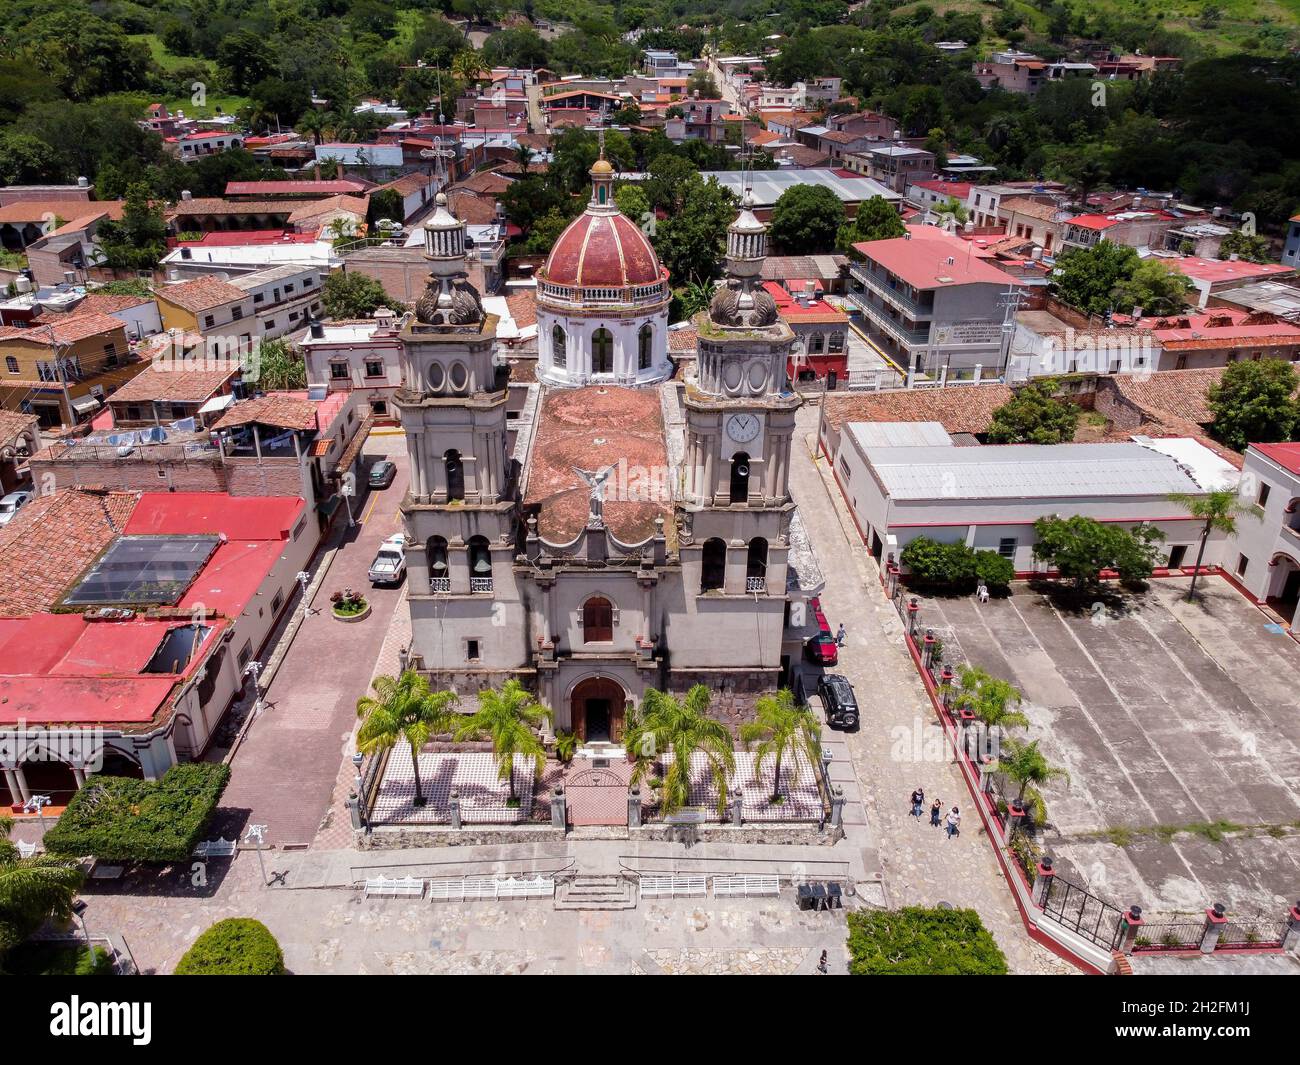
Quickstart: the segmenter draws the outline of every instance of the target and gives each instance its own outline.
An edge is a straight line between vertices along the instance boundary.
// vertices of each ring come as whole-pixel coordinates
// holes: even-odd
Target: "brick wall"
[[[34,483],[42,489],[93,486],[117,490],[161,491],[169,489],[180,492],[221,492],[236,496],[301,496],[303,488],[300,468],[293,463],[254,464],[226,466],[217,461],[161,464],[136,460],[67,462],[33,459],[30,464]],[[159,476],[160,469],[170,476]]]
[[[1119,429],[1137,431],[1150,420],[1141,409],[1120,394],[1112,381],[1103,378],[1098,380],[1092,408],[1097,412],[1104,415]]]

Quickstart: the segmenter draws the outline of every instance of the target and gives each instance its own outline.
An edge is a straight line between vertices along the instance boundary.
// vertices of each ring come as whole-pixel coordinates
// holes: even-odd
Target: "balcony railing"
[[[766,593],[766,581],[765,577],[746,577],[746,593]]]
[[[430,579],[430,591],[433,593],[449,593],[451,590],[451,579],[448,577],[435,577]]]
[[[493,578],[489,577],[470,577],[470,591],[473,593],[485,593],[490,594],[493,590]]]

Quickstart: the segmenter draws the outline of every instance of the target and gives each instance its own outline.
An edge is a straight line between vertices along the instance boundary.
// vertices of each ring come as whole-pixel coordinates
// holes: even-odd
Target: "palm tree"
[[[1022,695],[1010,682],[992,676],[982,669],[968,665],[962,668],[955,700],[958,709],[970,709],[989,728],[1028,727],[1029,721],[1025,715],[1009,707],[1021,705]]]
[[[515,153],[515,160],[519,166],[523,174],[527,174],[534,156],[533,150],[525,144],[521,143],[516,146]]]
[[[42,853],[22,859],[17,848],[7,837],[13,825],[10,818],[0,816],[0,955],[20,943],[46,919],[69,920],[73,899],[85,879],[76,860]]]
[[[472,48],[458,51],[453,58],[451,65],[451,71],[454,78],[469,85],[479,81],[482,73],[482,63],[481,56]]]
[[[1257,507],[1241,504],[1235,490],[1221,489],[1202,495],[1183,493],[1170,494],[1169,500],[1185,509],[1195,518],[1203,522],[1196,564],[1187,598],[1188,603],[1193,601],[1195,586],[1209,535],[1214,529],[1229,535],[1236,533],[1236,518],[1247,514],[1259,520],[1263,517]]]
[[[553,720],[552,711],[537,702],[518,680],[511,679],[500,690],[486,689],[478,694],[479,709],[456,732],[456,741],[486,737],[491,740],[498,765],[499,779],[508,781],[510,805],[518,805],[513,768],[515,754],[534,759],[534,779],[540,777],[545,764],[545,748],[536,731],[543,724]]]
[[[357,714],[364,719],[357,736],[357,749],[365,755],[389,749],[404,738],[411,748],[415,785],[415,806],[423,806],[427,801],[422,793],[418,760],[420,751],[433,735],[454,730],[460,717],[453,708],[459,699],[452,691],[432,692],[425,677],[413,670],[406,670],[398,677],[378,675],[372,683],[376,696],[362,696],[357,703]]]
[[[1068,781],[1069,775],[1066,770],[1051,765],[1039,749],[1039,740],[1029,742],[1013,739],[1006,742],[998,761],[998,768],[1010,778],[1019,783],[1019,790],[1015,801],[1015,805],[1021,805],[1030,785],[1042,785],[1055,778],[1064,778]]]
[[[699,752],[705,756],[719,794],[719,814],[727,807],[727,780],[735,768],[732,735],[725,725],[707,714],[711,693],[707,686],[698,683],[688,691],[684,700],[650,688],[625,732],[625,749],[634,766],[630,783],[639,784],[655,766],[659,756],[671,753],[672,758],[666,769],[661,796],[661,813],[666,816],[685,806],[689,800],[692,756]]]
[[[820,725],[814,713],[806,706],[799,706],[789,689],[782,688],[774,695],[764,695],[758,699],[755,706],[757,720],[741,725],[740,737],[747,750],[753,741],[759,741],[756,749],[755,776],[760,774],[764,762],[770,755],[775,757],[775,771],[772,801],[777,802],[781,797],[781,777],[783,756],[788,753],[794,758],[802,751],[814,766],[820,758]]]
[[[295,132],[299,134],[310,134],[315,144],[320,145],[322,138],[322,134],[326,127],[325,115],[320,111],[314,108],[310,108],[295,122]]]

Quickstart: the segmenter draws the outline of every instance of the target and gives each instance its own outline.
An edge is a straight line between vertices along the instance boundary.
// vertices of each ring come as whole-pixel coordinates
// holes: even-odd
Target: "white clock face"
[[[759,418],[752,414],[736,414],[729,417],[726,423],[726,432],[729,438],[738,443],[746,443],[755,439],[759,433],[761,426]]]

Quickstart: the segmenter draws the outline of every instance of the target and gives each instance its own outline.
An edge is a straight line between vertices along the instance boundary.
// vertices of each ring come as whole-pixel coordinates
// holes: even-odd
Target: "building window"
[[[204,318],[204,327],[212,327],[214,324],[214,316],[210,315],[206,315]]]
[[[642,326],[638,335],[638,369],[643,370],[649,369],[652,364],[653,327],[647,323]]]
[[[347,380],[349,376],[349,367],[347,363],[337,362],[330,364],[330,374],[332,380]]]
[[[746,579],[746,592],[761,592],[766,590],[766,580],[768,556],[768,543],[766,539],[759,537],[750,541],[747,550]]]
[[[248,640],[239,653],[238,660],[241,671],[247,666],[252,657],[253,650],[251,640]]]
[[[600,597],[595,597],[584,602],[582,618],[584,642],[611,642],[613,638],[613,608],[610,600]]]
[[[845,458],[841,457],[839,461],[840,470],[846,481],[851,479],[851,470],[847,463]]]
[[[275,328],[275,318],[265,320],[263,328],[268,331],[269,331]],[[294,317],[291,315],[290,320]]]
[[[492,592],[492,561],[488,542],[485,536],[475,535],[468,542],[468,558],[470,574],[470,592]]]
[[[845,339],[845,333],[837,331],[831,333],[829,337],[828,350],[831,353],[841,353],[844,351]]]
[[[272,601],[272,609],[273,613],[278,613],[284,601],[284,594],[283,589],[278,589]]]
[[[1261,508],[1265,507],[1271,490],[1270,485],[1266,483],[1260,485],[1259,493],[1257,499],[1257,503]]]
[[[701,592],[722,589],[725,578],[726,556],[726,544],[721,538],[710,538],[704,544],[702,554],[701,577]]]
[[[814,333],[809,336],[808,341],[808,353],[814,355],[823,353],[825,340],[824,335],[820,333]]]
[[[1249,563],[1249,559],[1243,554],[1239,554],[1236,570],[1237,575],[1244,576],[1247,570]]]
[[[386,401],[382,400],[372,400],[371,405],[372,413],[378,416],[386,416],[388,412]]]
[[[460,456],[458,451],[453,449],[447,451],[444,456],[444,460],[447,488],[447,501],[463,501],[465,493],[464,486],[464,474]]]
[[[232,308],[232,320],[241,320],[243,316],[243,311],[242,307],[236,306]]]
[[[480,641],[477,639],[467,639],[466,644],[466,659],[470,662],[476,662],[480,660]]]
[[[565,368],[567,364],[566,339],[566,334],[561,326],[557,325],[552,330],[552,363],[554,367]]]
[[[1002,557],[1008,559],[1014,559],[1017,546],[1017,538],[1001,538],[999,542],[998,554]]]
[[[6,366],[9,373],[14,374],[19,373],[19,364],[17,358],[13,356],[6,356]]]
[[[384,367],[382,361],[374,360],[367,360],[365,364],[365,372],[367,377],[380,377],[384,376]]]
[[[602,327],[596,330],[592,335],[591,341],[592,347],[592,374],[607,374],[613,372],[613,337],[609,330]]]
[[[307,522],[307,517],[303,516],[295,526],[292,532],[292,539],[297,540],[301,535],[305,529]]]
[[[747,453],[739,452],[733,456],[731,464],[730,487],[730,500],[732,504],[748,502],[749,491],[750,461]]]

